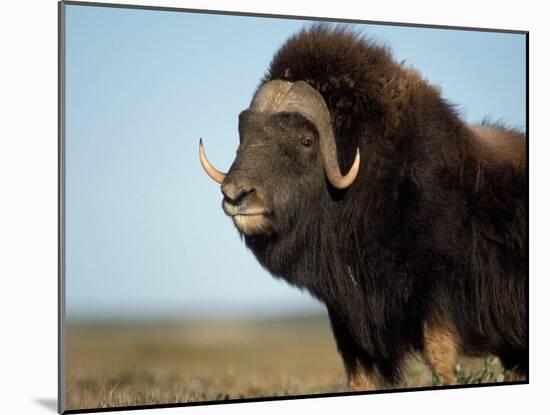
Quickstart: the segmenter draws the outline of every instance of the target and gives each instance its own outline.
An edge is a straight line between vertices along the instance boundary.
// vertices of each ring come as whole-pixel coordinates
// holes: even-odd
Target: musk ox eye
[[[307,138],[306,138],[302,140],[302,144],[307,147],[310,147],[312,145],[313,141],[311,139]]]

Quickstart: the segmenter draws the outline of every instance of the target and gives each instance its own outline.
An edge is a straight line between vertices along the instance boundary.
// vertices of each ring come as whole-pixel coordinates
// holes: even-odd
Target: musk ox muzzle
[[[342,176],[338,162],[336,144],[332,127],[330,113],[322,96],[312,87],[307,83],[303,81],[292,82],[280,80],[273,80],[263,85],[257,92],[253,98],[249,108],[250,112],[272,114],[280,112],[294,112],[300,114],[313,124],[319,132],[320,148],[325,174],[328,180],[335,188],[342,189],[348,188],[356,178],[359,170],[360,160],[359,148],[352,166],[347,174]],[[222,184],[225,178],[225,174],[215,168],[208,160],[201,139],[199,145],[199,158],[204,171],[217,183]]]

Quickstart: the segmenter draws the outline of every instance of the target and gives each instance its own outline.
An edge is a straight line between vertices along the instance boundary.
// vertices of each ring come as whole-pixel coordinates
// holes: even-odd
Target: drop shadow
[[[58,409],[57,404],[57,399],[53,398],[38,398],[33,400],[35,401],[34,402],[51,411],[57,413]]]

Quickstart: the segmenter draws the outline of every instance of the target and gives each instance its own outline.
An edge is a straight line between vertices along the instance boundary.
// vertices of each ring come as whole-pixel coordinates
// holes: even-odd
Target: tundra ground
[[[68,324],[66,342],[67,374],[66,383],[67,409],[77,409],[219,400],[342,392],[346,391],[344,370],[335,346],[327,319],[318,317],[255,321],[223,321],[86,324]],[[502,369],[496,359],[463,359],[457,372],[458,383],[496,382],[502,380]],[[405,387],[431,386],[437,383],[419,356],[413,356],[408,363]]]

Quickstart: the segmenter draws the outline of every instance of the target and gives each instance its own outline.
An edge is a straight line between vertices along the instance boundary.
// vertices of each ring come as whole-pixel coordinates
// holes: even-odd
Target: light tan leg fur
[[[378,373],[374,370],[366,371],[359,363],[355,375],[350,375],[348,379],[348,383],[350,390],[355,391],[366,391],[375,390],[383,388],[383,383]]]
[[[427,363],[436,375],[442,384],[453,384],[457,381],[454,371],[456,364],[459,343],[457,334],[453,327],[449,324],[441,324],[433,322],[426,322],[424,325],[424,356]]]

